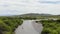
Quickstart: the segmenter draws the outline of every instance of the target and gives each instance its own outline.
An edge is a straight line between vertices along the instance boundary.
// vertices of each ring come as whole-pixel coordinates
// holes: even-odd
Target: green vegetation
[[[14,34],[14,30],[19,26],[17,25],[21,25],[23,21],[19,18],[15,17],[0,17],[0,34]]]
[[[16,16],[18,15],[14,16],[0,16],[0,34],[14,34],[14,30],[20,25],[21,25],[23,21],[22,20],[22,19],[29,20],[42,19],[55,18],[60,19],[60,15],[56,15],[44,14],[36,14],[30,13],[32,14],[26,14],[20,15]],[[42,33],[40,34],[60,34],[60,20],[41,20],[43,21],[39,21],[42,23],[44,28],[43,29]]]
[[[41,20],[43,21],[39,21],[41,22],[43,26],[43,30],[41,34],[60,34],[60,20]]]

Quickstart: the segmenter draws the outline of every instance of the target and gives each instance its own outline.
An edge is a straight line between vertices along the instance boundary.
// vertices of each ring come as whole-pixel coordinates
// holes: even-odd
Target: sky
[[[60,16],[60,0],[0,0],[0,15],[18,15],[28,13],[41,13],[39,14],[43,13],[46,14],[44,13],[48,14],[52,14],[56,15],[59,14]]]

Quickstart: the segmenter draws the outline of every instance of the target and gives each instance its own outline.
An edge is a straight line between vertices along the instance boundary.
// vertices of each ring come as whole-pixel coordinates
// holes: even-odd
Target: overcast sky
[[[0,15],[11,15],[9,14],[14,15],[15,15],[27,13],[42,13],[55,14],[60,14],[60,0],[0,0]]]

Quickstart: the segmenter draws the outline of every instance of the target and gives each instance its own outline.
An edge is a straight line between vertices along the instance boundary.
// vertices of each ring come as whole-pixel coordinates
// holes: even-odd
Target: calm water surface
[[[15,31],[15,34],[40,34],[42,30],[43,29],[42,24],[35,23],[35,20],[24,20],[22,25],[18,27]]]

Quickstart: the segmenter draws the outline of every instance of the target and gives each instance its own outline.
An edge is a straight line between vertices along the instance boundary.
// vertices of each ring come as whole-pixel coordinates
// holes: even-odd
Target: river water
[[[34,21],[36,20],[24,20],[22,25],[21,25],[15,30],[15,34],[41,34],[42,30],[43,29],[42,24],[39,24]]]

